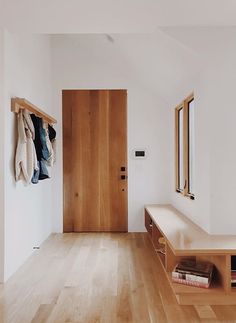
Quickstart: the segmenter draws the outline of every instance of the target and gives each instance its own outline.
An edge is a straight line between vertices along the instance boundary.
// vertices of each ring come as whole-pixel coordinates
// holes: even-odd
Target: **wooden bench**
[[[207,233],[170,205],[149,205],[145,207],[145,225],[157,254],[160,259],[171,286],[175,294],[179,304],[188,305],[198,304],[199,305],[217,305],[236,304],[236,288],[231,288],[231,257],[236,255],[236,236],[222,235],[211,235]],[[204,260],[211,261],[215,266],[215,270],[212,283],[209,289],[200,288],[173,283],[171,279],[171,273],[175,266],[181,258],[189,258],[200,260]],[[162,237],[165,241],[165,254],[160,252],[161,245],[158,239]]]

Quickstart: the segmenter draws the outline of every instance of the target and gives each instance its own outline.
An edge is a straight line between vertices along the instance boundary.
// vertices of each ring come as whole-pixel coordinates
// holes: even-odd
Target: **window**
[[[175,122],[176,128],[175,132],[176,138],[176,191],[184,195],[194,199],[194,170],[195,166],[194,164],[195,160],[194,129],[194,98],[193,93],[181,103],[175,110]]]

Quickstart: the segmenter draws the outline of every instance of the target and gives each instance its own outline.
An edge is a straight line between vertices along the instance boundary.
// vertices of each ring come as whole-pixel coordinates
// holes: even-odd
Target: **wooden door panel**
[[[109,182],[110,178],[109,165],[110,161],[109,144],[109,96],[108,91],[99,91],[99,131],[98,135],[99,139],[98,155],[99,165],[99,182],[100,194],[99,198],[100,202],[100,211],[99,209],[100,217],[100,231],[111,231],[110,228],[110,189]]]
[[[70,158],[72,150],[71,146],[72,144],[72,110],[71,108],[74,104],[74,98],[68,91],[64,91],[62,96],[63,112],[62,116],[63,118],[63,188],[64,186],[63,193],[63,206],[64,210],[63,219],[63,224],[64,232],[74,232],[73,220],[72,199],[73,193],[73,189],[71,184],[72,172],[72,158]]]
[[[63,128],[64,168],[64,232],[99,231],[127,231],[127,180],[121,180],[121,165],[127,169],[127,127],[126,90],[65,90],[63,93]]]
[[[97,131],[98,133],[97,117],[98,111],[94,107],[96,104],[96,93],[90,94],[90,91],[86,90],[82,91],[75,91],[76,103],[73,108],[72,131],[72,138],[75,150],[75,157],[73,161],[73,167],[72,171],[73,175],[73,189],[76,195],[73,205],[74,232],[85,231],[97,231],[99,227],[99,193],[98,189],[99,173],[97,156],[98,150],[98,140]]]
[[[109,120],[109,132],[110,142],[109,146],[110,166],[110,198],[111,204],[110,211],[113,216],[111,218],[111,227],[113,231],[116,231],[116,228],[123,228],[124,232],[127,227],[127,217],[121,215],[127,214],[127,179],[123,180],[121,179],[121,175],[127,176],[127,146],[123,144],[126,142],[127,132],[127,128],[126,97],[125,92],[121,90],[114,90],[110,92],[109,108],[110,113]],[[121,173],[121,167],[125,167],[126,171]]]

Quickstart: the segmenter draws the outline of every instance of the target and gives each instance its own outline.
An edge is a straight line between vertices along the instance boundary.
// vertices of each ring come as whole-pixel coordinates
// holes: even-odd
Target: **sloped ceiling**
[[[80,53],[78,59],[85,57],[91,62],[90,66],[85,67],[90,68],[100,64],[101,66],[108,65],[114,76],[117,70],[127,78],[131,77],[143,87],[162,98],[171,106],[180,102],[187,95],[194,90],[194,83],[201,71],[207,67],[209,62],[231,50],[231,46],[235,47],[236,35],[236,27],[166,27],[158,29],[155,33],[127,34],[74,34],[52,35],[53,39],[57,39],[57,45],[61,40],[64,46],[68,47],[66,54],[69,67],[70,63],[70,56],[74,53]]]
[[[78,55],[78,62],[86,57],[86,62],[90,62],[86,69],[94,69],[95,76],[102,74],[98,66],[107,66],[111,75],[116,75],[117,69],[125,79],[131,79],[147,90],[151,91],[153,95],[160,97],[172,106],[176,101],[189,93],[183,93],[182,90],[199,69],[199,61],[198,56],[195,52],[161,31],[150,34],[111,34],[108,39],[105,34],[94,34],[52,35],[53,44],[56,44],[56,55],[62,58],[62,62],[67,65],[66,70],[70,69],[70,62],[75,60],[74,55]],[[192,91],[192,84],[189,85],[185,91]],[[81,74],[86,75],[86,70]],[[113,41],[108,40],[111,36]],[[67,83],[71,82],[68,78]],[[85,67],[81,66],[82,70]]]
[[[13,31],[17,31],[45,33],[143,33],[155,32],[158,27],[172,26],[223,26],[236,25],[236,0],[133,0],[38,0],[0,0],[2,18],[1,20],[7,29]]]
[[[187,48],[188,48],[196,53],[205,55],[215,53],[216,49],[219,48],[219,43],[223,47],[227,46],[231,43],[235,43],[236,39],[236,26],[224,26],[218,27],[220,26],[211,27],[164,27],[160,28],[161,31],[170,37],[176,42]]]
[[[87,35],[88,41],[94,42],[94,46],[101,46],[106,38],[105,34],[111,35],[115,41],[108,46],[113,46],[111,51],[119,53],[120,57],[130,64],[130,68],[141,82],[154,93],[158,93],[167,101],[172,104],[184,96],[183,89],[187,92],[192,88],[192,84],[188,85],[189,81],[199,72],[203,58],[211,52],[205,49],[213,49],[213,43],[218,44],[219,34],[223,35],[221,30],[227,30],[225,36],[230,28],[234,30],[232,26],[236,26],[236,0],[230,0],[108,0],[17,0],[0,0],[0,23],[11,32],[59,34],[68,35],[73,34],[98,34],[91,38]]]
[[[179,42],[160,31],[150,34],[128,35],[115,35],[115,46],[119,47],[119,51],[126,59],[133,68],[133,69],[137,71],[137,76],[141,81],[145,82],[146,87],[150,89],[153,93],[157,93],[168,102],[171,103],[174,96],[178,101],[178,93],[183,94],[181,91],[185,86],[189,79],[193,78],[199,69],[201,60],[196,52],[183,45]]]

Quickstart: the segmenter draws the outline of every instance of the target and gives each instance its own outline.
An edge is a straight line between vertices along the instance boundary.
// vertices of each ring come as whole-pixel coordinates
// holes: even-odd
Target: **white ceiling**
[[[84,1],[78,0],[0,0],[2,18],[0,20],[6,28],[12,31],[17,31],[45,33],[144,33],[155,32],[158,27],[177,26],[225,26],[236,25],[236,0],[88,0]]]
[[[100,66],[106,66],[109,72],[112,80],[117,78],[117,83],[121,79],[116,75],[119,70],[119,75],[124,77],[121,83],[123,87],[130,80],[139,85],[144,89],[149,90],[152,94],[162,98],[171,106],[178,103],[183,96],[187,95],[193,90],[192,86],[189,82],[199,70],[200,66],[199,54],[161,31],[150,34],[111,34],[113,42],[109,41],[105,35],[94,34],[52,35],[53,42],[54,54],[59,62],[63,62],[63,67],[65,70],[64,77],[69,76],[65,83],[70,85],[71,75],[74,75],[71,64],[77,59],[80,69],[83,70],[82,75],[86,75],[86,70],[89,75],[101,75]],[[85,88],[87,83],[82,83]]]
[[[216,50],[219,50],[219,45],[226,50],[230,44],[236,44],[236,27],[232,26],[230,27],[224,26],[222,27],[163,27],[159,29],[162,31],[176,42],[200,55],[204,55],[205,59],[207,55],[215,54]]]
[[[201,60],[214,51],[214,43],[218,45],[229,36],[233,41],[236,32],[236,17],[236,0],[88,0],[84,1],[78,0],[0,0],[0,23],[11,32],[61,34],[111,34],[115,41],[109,44],[113,48],[112,53],[119,53],[120,57],[128,63],[139,80],[148,88],[155,93],[157,92],[169,102],[175,102],[179,100],[178,95],[184,96],[181,90],[184,84],[187,92],[189,80],[198,73],[201,66]],[[98,38],[94,39],[94,35],[81,36],[80,43],[86,36],[91,44],[96,47],[103,46],[104,35],[97,35]]]
[[[97,65],[109,64],[111,71],[113,70],[113,63],[119,66],[118,69],[125,75],[130,75],[145,88],[162,98],[171,106],[178,104],[181,99],[193,91],[194,83],[200,72],[207,67],[212,60],[223,55],[235,48],[236,40],[236,27],[164,27],[158,29],[156,32],[147,34],[110,34],[114,41],[109,41],[105,34],[76,34],[53,35],[52,37],[57,43],[57,55],[62,55],[62,61],[66,58],[66,64],[70,66],[71,57],[77,53],[79,62],[84,56],[93,68]]]
[[[135,70],[140,81],[142,80],[145,84],[153,93],[157,93],[168,102],[170,102],[170,96],[178,95],[188,80],[193,77],[198,70],[200,61],[196,52],[183,45],[179,42],[160,31],[150,34],[128,35],[114,35],[115,47],[119,50],[119,54],[125,57],[130,66]]]

